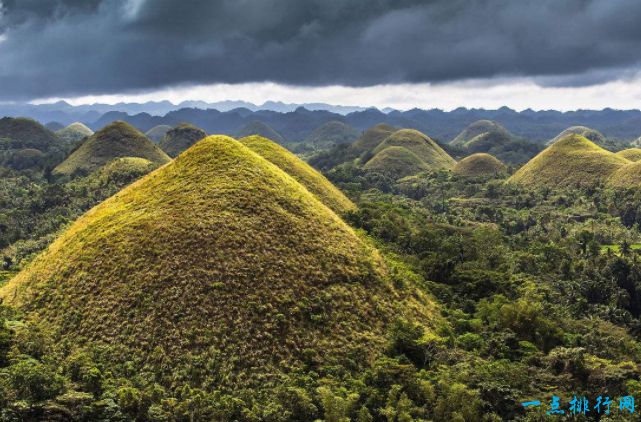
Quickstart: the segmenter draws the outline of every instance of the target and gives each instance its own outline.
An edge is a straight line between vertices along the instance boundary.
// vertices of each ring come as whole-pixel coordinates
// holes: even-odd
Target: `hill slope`
[[[582,136],[571,134],[556,142],[551,145],[521,168],[507,181],[531,187],[545,186],[550,187],[564,187],[580,185],[587,186],[593,186],[604,182],[619,168],[630,162],[600,147]]]
[[[154,373],[154,381],[168,388],[187,383],[192,387],[232,391],[252,387],[252,399],[282,383],[284,373],[305,367],[310,358],[319,363],[346,362],[355,370],[378,357],[386,345],[383,334],[397,312],[429,322],[432,317],[430,301],[410,284],[399,290],[393,286],[377,253],[347,225],[290,176],[237,141],[223,136],[205,138],[174,161],[141,179],[93,209],[73,224],[50,248],[0,290],[0,298],[21,308],[29,318],[49,327],[60,340],[79,345],[98,345],[115,367]],[[195,361],[205,365],[206,377],[194,376]]]
[[[36,149],[44,152],[59,146],[60,142],[56,135],[36,121],[31,119],[5,117],[0,119],[0,149]]]
[[[387,124],[379,124],[366,130],[352,145],[352,149],[357,152],[357,154],[374,149],[389,136],[394,133],[397,129]]]
[[[634,162],[641,160],[641,148],[627,148],[629,149],[621,150],[614,154],[618,156]]]
[[[254,135],[258,135],[271,140],[280,144],[286,143],[286,139],[282,135],[265,123],[260,121],[255,120],[248,123],[238,130],[236,136],[237,138],[241,138],[250,136]]]
[[[78,142],[87,137],[93,135],[93,131],[85,125],[79,122],[75,122],[57,131],[56,134],[61,140],[71,143]]]
[[[484,135],[489,133],[498,138],[505,138],[509,139],[511,135],[504,127],[496,122],[488,120],[479,120],[469,125],[449,143],[452,145],[459,146],[464,146],[479,136]]]
[[[91,172],[118,157],[140,157],[155,163],[162,164],[171,160],[158,146],[154,144],[140,132],[125,122],[114,122],[97,132],[86,140],[64,161],[53,170],[53,174],[60,175],[72,175],[78,172]]]
[[[607,138],[603,134],[596,130],[583,126],[573,126],[566,129],[554,138],[548,141],[546,145],[551,145],[560,140],[568,136],[573,134],[582,136],[585,138],[602,147],[607,144]]]
[[[450,169],[456,164],[455,160],[451,157],[433,140],[421,132],[411,129],[401,129],[389,136],[374,149],[374,153],[376,154],[388,147],[393,146],[398,146],[406,148],[415,154],[419,159],[427,164],[433,170],[446,169]]]
[[[207,136],[206,132],[201,129],[189,124],[180,124],[167,132],[159,144],[160,148],[164,151],[171,157],[175,157],[199,141]]]
[[[421,172],[430,170],[430,166],[425,163],[415,154],[406,148],[398,146],[390,146],[379,152],[367,162],[363,168],[368,171],[371,171],[383,174],[395,179],[399,179],[408,176],[415,175]]]
[[[165,125],[157,125],[145,132],[145,135],[151,140],[156,143],[158,143],[163,139],[167,132],[171,130],[173,126]]]
[[[633,189],[637,189],[641,188],[641,160],[636,162],[632,162],[617,169],[607,180],[606,185],[613,188]]]
[[[249,137],[241,138],[240,142],[256,153],[277,166],[295,179],[304,186],[322,202],[336,212],[341,213],[354,209],[355,205],[338,189],[321,174],[295,155],[286,149],[266,138],[255,135]]]
[[[312,145],[317,148],[328,148],[334,145],[341,144],[346,144],[354,142],[359,136],[359,132],[354,128],[343,122],[339,121],[330,121],[317,128],[306,138],[304,142]]]
[[[463,177],[473,177],[494,176],[506,172],[506,166],[493,156],[485,153],[476,153],[462,159],[454,166],[453,171],[456,174]]]

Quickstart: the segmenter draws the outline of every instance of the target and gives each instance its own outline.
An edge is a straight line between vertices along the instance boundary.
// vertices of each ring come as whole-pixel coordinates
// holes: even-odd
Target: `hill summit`
[[[5,117],[0,119],[0,140],[2,149],[36,149],[44,152],[56,147],[60,144],[59,140],[54,133],[47,129],[35,120],[24,118],[19,118]]]
[[[357,153],[357,155],[366,151],[374,150],[379,144],[389,136],[394,133],[397,129],[387,124],[378,124],[366,130],[350,147]]]
[[[551,145],[562,139],[563,139],[569,135],[579,135],[591,141],[597,145],[603,147],[607,144],[607,138],[600,132],[591,128],[583,126],[573,126],[564,130],[558,135],[554,138],[548,141],[546,145]]]
[[[80,141],[86,137],[93,135],[94,132],[84,124],[79,122],[75,122],[57,131],[56,134],[61,140],[72,143]]]
[[[492,155],[484,153],[476,153],[464,158],[457,163],[452,172],[463,177],[478,177],[495,176],[502,173],[505,173],[507,170],[506,166],[500,161]]]
[[[413,153],[422,161],[428,165],[431,170],[450,169],[456,164],[455,160],[451,157],[434,141],[426,135],[416,130],[410,129],[401,129],[393,133],[389,136],[374,149],[374,153],[376,154],[391,146],[396,146],[405,148]]]
[[[88,173],[101,167],[116,158],[123,157],[137,157],[144,158],[154,163],[162,164],[171,160],[158,146],[154,144],[140,132],[125,122],[117,121],[105,127],[88,138],[64,161],[53,170],[54,175],[72,175],[78,172]]]
[[[531,187],[545,186],[550,187],[594,186],[605,182],[617,169],[631,162],[602,148],[581,135],[570,134],[552,144],[522,167],[507,181]]]
[[[82,346],[99,346],[116,368],[127,368],[154,374],[156,382],[168,388],[187,384],[192,388],[239,390],[253,388],[252,397],[283,383],[284,374],[306,367],[310,362],[343,363],[356,370],[383,353],[387,326],[400,309],[410,317],[430,321],[432,305],[427,297],[409,284],[397,289],[378,253],[335,214],[292,177],[239,142],[223,135],[204,139],[171,162],[134,183],[81,217],[26,269],[0,289],[0,297],[23,310],[29,318],[49,328],[58,340]],[[206,367],[199,377],[193,370]]]
[[[286,140],[283,136],[271,127],[265,123],[257,120],[254,120],[249,122],[239,129],[236,135],[237,138],[241,138],[250,136],[254,135],[258,135],[263,137],[274,141],[280,144],[285,144]]]
[[[634,162],[639,161],[641,160],[641,148],[629,148],[617,152],[616,155],[626,159]]]
[[[193,145],[198,141],[206,137],[207,135],[205,131],[190,124],[183,123],[168,131],[158,145],[164,151],[171,157],[175,157]]]
[[[340,121],[333,120],[326,123],[315,129],[305,140],[305,142],[317,148],[327,148],[334,145],[345,144],[349,144],[355,141],[359,136],[359,132],[348,124]]]
[[[496,122],[489,120],[479,120],[469,125],[449,143],[452,145],[459,146],[467,146],[475,141],[475,138],[478,142],[479,137],[490,137],[498,139],[510,139],[512,136],[503,126]]]

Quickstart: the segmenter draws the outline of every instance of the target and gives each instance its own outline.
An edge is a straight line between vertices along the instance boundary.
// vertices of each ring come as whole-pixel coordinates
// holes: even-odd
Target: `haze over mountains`
[[[568,112],[524,110],[520,112],[504,107],[497,110],[459,108],[451,111],[417,109],[402,111],[388,109],[380,110],[373,108],[332,106],[325,104],[287,104],[269,102],[259,106],[250,103],[228,101],[221,103],[187,102],[176,105],[166,102],[156,103],[107,105],[103,104],[72,106],[63,102],[42,105],[20,104],[0,105],[0,116],[31,117],[45,124],[55,122],[65,126],[77,121],[83,123],[95,131],[116,120],[124,120],[144,132],[158,125],[175,126],[183,122],[189,122],[210,133],[220,133],[235,135],[243,126],[256,121],[264,122],[290,141],[301,141],[323,124],[333,121],[344,122],[361,131],[380,123],[386,123],[395,127],[412,128],[427,133],[433,138],[447,142],[455,137],[470,124],[480,120],[493,120],[516,136],[542,143],[554,138],[562,131],[573,126],[589,126],[611,139],[633,140],[638,138],[641,125],[641,110],[581,110]]]

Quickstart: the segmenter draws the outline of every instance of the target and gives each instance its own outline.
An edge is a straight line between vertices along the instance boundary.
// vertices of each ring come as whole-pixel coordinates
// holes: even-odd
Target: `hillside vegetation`
[[[629,148],[617,152],[614,154],[618,156],[634,162],[641,160],[641,148]]]
[[[57,131],[56,130],[56,135],[62,140],[69,143],[73,143],[78,142],[89,136],[93,135],[94,132],[84,124],[79,122],[75,122]]]
[[[392,146],[386,148],[379,152],[363,166],[363,169],[385,175],[393,179],[399,179],[407,176],[414,175],[421,172],[430,170],[430,166],[422,160],[415,154],[406,148],[399,146]]]
[[[507,170],[506,166],[490,154],[482,153],[476,153],[461,160],[454,166],[453,171],[454,174],[464,177],[490,177],[505,173]]]
[[[175,157],[199,141],[207,136],[206,132],[192,125],[183,123],[169,130],[162,139],[159,144],[160,148],[164,151],[171,157]]]
[[[508,179],[508,182],[531,187],[551,187],[555,188],[577,186],[596,186],[606,181],[615,171],[629,163],[626,159],[618,156],[613,153],[602,148],[581,135],[570,134],[552,144],[542,152],[522,167]]]
[[[327,148],[341,144],[350,144],[359,138],[359,133],[357,130],[345,123],[340,121],[331,121],[322,125],[316,129],[307,137],[306,137],[304,142],[315,148]]]
[[[241,138],[250,136],[254,135],[258,135],[268,139],[270,139],[282,145],[283,144],[288,143],[284,136],[279,133],[271,127],[262,121],[255,120],[250,122],[249,122],[238,130],[236,133],[236,138]]]
[[[456,164],[455,160],[451,157],[434,141],[426,135],[418,131],[410,129],[402,129],[395,132],[389,136],[372,151],[376,154],[388,147],[395,146],[403,147],[412,152],[432,170],[446,169],[450,169]]]
[[[314,369],[324,374],[340,365],[346,373],[359,371],[382,355],[387,343],[384,335],[391,322],[401,314],[428,324],[435,319],[433,304],[408,279],[393,283],[380,256],[374,249],[292,177],[239,142],[221,135],[204,139],[172,162],[124,189],[80,218],[26,269],[0,289],[0,296],[8,303],[18,306],[33,322],[52,332],[56,343],[72,345],[78,353],[84,346],[99,351],[114,375],[153,374],[154,383],[174,395],[189,394],[182,385],[238,403],[232,408],[219,409],[225,420],[241,419],[241,411],[265,415],[267,403],[277,400],[291,412],[298,400],[286,401],[278,394],[296,388],[296,376]]]
[[[157,125],[145,132],[145,136],[146,136],[155,143],[159,143],[163,139],[167,132],[171,130],[173,126],[165,125]]]
[[[591,128],[583,126],[573,126],[564,130],[555,137],[547,142],[547,145],[551,145],[564,138],[570,135],[580,135],[598,145],[604,148],[607,144],[607,138],[600,132]]]
[[[127,123],[121,122],[116,122],[107,126],[88,138],[64,161],[53,170],[53,174],[71,176],[84,173],[90,173],[118,157],[140,157],[158,164],[163,164],[171,160],[158,146],[154,144],[140,132]]]
[[[251,150],[275,165],[298,181],[327,206],[338,213],[342,213],[355,209],[354,204],[338,189],[321,174],[295,155],[283,147],[268,139],[257,135],[241,138],[239,141]]]

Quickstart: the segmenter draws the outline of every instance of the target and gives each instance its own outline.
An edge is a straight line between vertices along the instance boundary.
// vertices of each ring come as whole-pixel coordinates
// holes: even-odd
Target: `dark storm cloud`
[[[543,84],[575,86],[613,79],[634,71],[641,62],[641,4],[638,0],[444,0],[440,1],[344,0],[55,0],[1,0],[0,34],[0,99],[109,93],[181,84],[264,81],[306,85],[340,84],[357,86],[401,82],[432,82],[501,76],[531,76]]]

